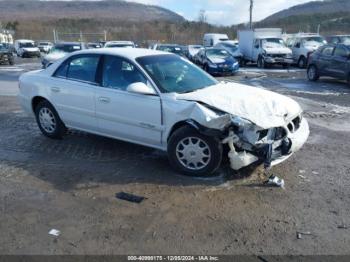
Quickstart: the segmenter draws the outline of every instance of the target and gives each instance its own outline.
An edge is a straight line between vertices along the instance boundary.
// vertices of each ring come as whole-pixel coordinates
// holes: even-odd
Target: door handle
[[[110,103],[110,98],[104,97],[99,97],[99,101],[102,103],[106,103],[104,104]]]
[[[59,93],[60,92],[60,88],[56,87],[51,87],[51,91],[55,93]]]

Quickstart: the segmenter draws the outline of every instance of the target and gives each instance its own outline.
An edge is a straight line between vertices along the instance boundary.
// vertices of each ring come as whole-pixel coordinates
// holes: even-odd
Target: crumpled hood
[[[277,46],[275,47],[265,47],[264,50],[265,50],[267,54],[292,54],[292,50],[286,47],[283,47]]]
[[[309,50],[315,51],[316,50],[321,46],[325,45],[324,44],[314,41],[309,41],[305,43],[304,46],[306,48]]]
[[[266,90],[235,83],[220,83],[220,84],[196,91],[191,93],[183,94],[177,94],[175,99],[177,99],[201,102],[224,112],[243,118],[252,122],[263,129],[268,129],[274,127],[279,127],[284,126],[295,117],[302,112],[302,111],[298,103],[288,97]]]

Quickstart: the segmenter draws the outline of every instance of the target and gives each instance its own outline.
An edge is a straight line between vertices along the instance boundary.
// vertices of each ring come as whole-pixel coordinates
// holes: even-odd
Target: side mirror
[[[141,94],[148,95],[156,95],[156,93],[154,89],[141,82],[131,83],[127,88],[127,91],[131,93]]]

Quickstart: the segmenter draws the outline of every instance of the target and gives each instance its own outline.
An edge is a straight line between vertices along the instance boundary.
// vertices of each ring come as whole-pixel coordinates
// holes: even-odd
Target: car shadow
[[[97,187],[102,184],[118,185],[139,184],[153,184],[171,186],[218,186],[230,181],[237,181],[250,177],[255,168],[247,168],[238,173],[229,168],[229,161],[224,161],[221,167],[213,177],[190,177],[176,173],[171,167],[165,152],[133,144],[78,131],[71,131],[61,140],[52,140],[43,136],[34,124],[24,125],[12,137],[9,133],[5,144],[0,138],[0,158],[2,162],[14,168],[23,170],[26,174],[51,184],[57,189],[63,191],[69,191],[83,187]]]

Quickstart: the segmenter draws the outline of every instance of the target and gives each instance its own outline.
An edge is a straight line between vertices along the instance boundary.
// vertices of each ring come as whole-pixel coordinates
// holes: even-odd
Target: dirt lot
[[[38,65],[31,62],[12,68],[0,67],[0,254],[196,254],[303,255],[320,254],[337,255],[350,253],[350,107],[350,89],[346,84],[328,79],[315,83],[306,82],[303,70],[293,70],[289,72],[274,69],[262,71],[251,68],[243,69],[239,75],[221,80],[242,82],[288,95],[300,102],[310,123],[311,135],[305,147],[286,162],[272,169],[273,173],[285,179],[285,189],[267,187],[262,184],[264,178],[259,171],[247,170],[236,174],[224,164],[216,178],[206,179],[184,177],[173,172],[164,153],[138,146],[72,130],[62,141],[49,140],[41,135],[33,119],[24,115],[16,100],[17,79],[20,74]],[[148,197],[142,204],[134,204],[116,199],[115,194],[122,191]],[[59,238],[47,234],[53,228],[61,231]],[[302,239],[297,239],[297,232],[310,232],[311,235],[302,235]]]

